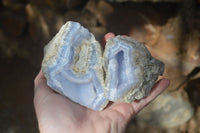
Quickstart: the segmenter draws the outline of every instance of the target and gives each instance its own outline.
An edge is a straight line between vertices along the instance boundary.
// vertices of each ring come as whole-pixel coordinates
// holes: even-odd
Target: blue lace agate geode
[[[121,101],[130,103],[136,99],[140,99],[148,95],[158,76],[163,74],[164,70],[164,64],[161,62],[153,58],[145,46],[141,43],[129,37],[118,36],[109,39],[103,52],[99,42],[96,41],[93,34],[76,22],[69,21],[65,24],[45,48],[45,54],[42,65],[42,70],[47,80],[48,86],[75,102],[92,109],[97,110],[102,110],[106,106],[109,101]]]

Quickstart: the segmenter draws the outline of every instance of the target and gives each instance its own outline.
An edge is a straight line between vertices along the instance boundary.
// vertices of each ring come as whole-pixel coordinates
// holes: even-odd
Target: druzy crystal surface
[[[60,31],[56,35],[45,48],[45,54],[42,65],[42,70],[47,80],[48,86],[75,102],[94,110],[102,110],[106,106],[109,101],[119,101],[131,103],[134,99],[140,99],[148,95],[158,76],[163,74],[164,70],[164,64],[160,61],[153,58],[145,46],[141,43],[129,37],[117,36],[114,38],[110,38],[107,43],[104,52],[99,43],[95,40],[95,36],[77,22],[70,21],[61,27]]]

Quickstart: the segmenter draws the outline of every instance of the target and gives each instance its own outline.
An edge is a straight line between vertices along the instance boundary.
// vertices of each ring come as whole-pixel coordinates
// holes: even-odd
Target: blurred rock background
[[[127,128],[127,133],[135,132],[142,133],[147,131],[150,133],[200,133],[200,40],[200,13],[199,0],[61,0],[57,1],[53,0],[0,0],[0,93],[0,133],[39,133],[33,105],[33,82],[34,78],[39,71],[41,62],[43,57],[43,48],[58,31],[65,22],[70,20],[79,22],[93,33],[94,33],[97,40],[101,41],[105,33],[110,32],[117,34],[128,35],[144,43],[151,52],[153,56],[165,62],[166,66],[166,70],[164,76],[171,80],[171,84],[165,95],[170,95],[170,101],[162,107],[167,110],[167,105],[172,103],[176,104],[180,102],[177,108],[182,108],[189,111],[189,115],[187,113],[181,114],[182,118],[186,118],[186,116],[190,116],[187,121],[179,122],[183,119],[176,119],[172,122],[165,119],[176,116],[181,112],[176,112],[176,108],[169,109],[164,113],[155,113],[156,107],[161,104],[156,102],[146,107],[145,111],[147,116],[143,117],[136,117],[131,120]],[[154,125],[151,123],[163,123],[168,126]],[[145,122],[150,117],[152,121]],[[175,126],[170,127],[170,124]]]

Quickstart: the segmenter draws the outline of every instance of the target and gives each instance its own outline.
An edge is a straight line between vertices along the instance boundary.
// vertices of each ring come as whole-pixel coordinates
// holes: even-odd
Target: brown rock
[[[184,0],[108,0],[106,1],[113,2],[144,2],[148,1],[153,2],[181,2]]]
[[[114,9],[111,4],[107,3],[104,1],[97,1],[91,0],[87,3],[86,8],[86,9],[90,11],[91,12],[96,15],[96,17],[100,23],[101,24],[104,26],[106,26],[107,21],[106,18],[111,14],[112,14]]]
[[[14,10],[19,10],[24,8],[27,2],[26,0],[2,0],[2,2],[3,6]]]
[[[0,52],[1,58],[5,58],[8,61],[14,57],[16,57],[16,56],[24,59],[25,58],[29,55],[28,51],[20,46],[19,39],[18,39],[8,36],[4,35],[0,30]]]
[[[58,0],[60,1],[52,0],[44,0],[45,4],[46,4],[52,8],[53,9],[61,9],[62,10],[67,9],[67,0]]]
[[[143,122],[154,127],[161,128],[171,128],[183,124],[187,121],[193,116],[194,110],[190,103],[187,102],[183,100],[183,97],[179,94],[181,93],[177,93],[175,97],[171,96],[171,94],[167,93],[163,93],[149,105],[148,106],[148,107],[143,109],[138,115],[140,122]],[[151,108],[151,110],[148,109]]]
[[[37,8],[29,4],[29,5],[26,6],[26,10],[28,18],[29,26],[29,32],[31,36],[34,39],[32,40],[39,41],[51,39],[50,38],[49,26],[48,26],[46,21],[44,17],[39,11]]]
[[[88,0],[58,0],[60,1],[52,0],[42,0],[44,1],[38,0],[32,0],[32,4],[34,4],[40,6],[47,6],[51,8],[51,9],[58,10],[64,10],[76,8],[84,5],[87,1]]]
[[[108,3],[104,1],[91,1],[93,0],[89,1],[86,8],[91,12],[96,15],[98,20],[102,25],[106,27],[109,32],[112,32],[116,34],[125,34],[130,36],[142,42],[148,43],[150,45],[155,45],[158,40],[161,30],[161,26],[159,25],[163,23],[162,21],[165,21],[168,15],[163,15],[161,16],[160,12],[164,12],[165,10],[164,8],[163,11],[157,11],[156,8],[150,8],[150,6],[140,5],[134,4],[128,3],[130,4],[114,4]],[[106,9],[108,10],[103,10]],[[161,21],[162,18],[163,20]]]
[[[76,8],[84,5],[88,0],[67,0],[67,5],[68,9]]]
[[[185,89],[188,93],[190,99],[194,105],[196,107],[200,106],[200,96],[199,98],[200,90],[200,83],[199,85],[200,81],[200,75],[199,77],[188,82],[187,87],[186,85]],[[198,73],[200,73],[200,67],[198,67]]]
[[[28,4],[26,7],[26,12],[28,17],[29,27],[29,32],[34,41],[40,42],[38,41],[45,42],[49,41],[52,36],[58,31],[62,24],[64,24],[64,20],[62,16],[56,12],[46,7],[39,7],[35,6],[32,4]]]
[[[4,33],[11,36],[16,36],[14,37],[22,35],[25,30],[25,29],[27,22],[25,14],[18,14],[11,11],[4,11],[0,13],[0,26]]]
[[[97,27],[99,28],[95,28],[98,24],[98,22],[95,16],[89,12],[87,11],[81,11],[71,10],[67,11],[62,14],[59,12],[55,10],[52,10],[46,7],[42,6],[36,6],[33,4],[29,4],[26,8],[26,12],[28,17],[29,27],[29,32],[30,34],[33,39],[34,40],[41,43],[41,42],[46,43],[55,35],[64,23],[66,23],[66,21],[76,21],[80,23],[84,26],[90,30],[91,28],[91,32],[95,32],[98,33],[98,38],[103,38],[100,36],[103,36],[101,32],[105,33],[105,28],[101,26]]]

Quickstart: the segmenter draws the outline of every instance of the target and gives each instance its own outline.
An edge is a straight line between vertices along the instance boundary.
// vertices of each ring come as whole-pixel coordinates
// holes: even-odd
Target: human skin
[[[158,81],[154,86],[151,91],[150,95],[140,100],[135,101],[130,104],[128,103],[117,102],[113,103],[110,102],[108,106],[102,111],[95,111],[91,109],[82,106],[57,93],[47,86],[46,79],[43,74],[41,70],[35,79],[34,98],[34,104],[38,122],[40,133],[121,133],[125,132],[126,127],[130,119],[134,117],[137,113],[154,99],[166,89],[169,85],[169,80],[164,78]],[[104,38],[103,45],[110,38],[116,36],[112,33],[107,33]]]

